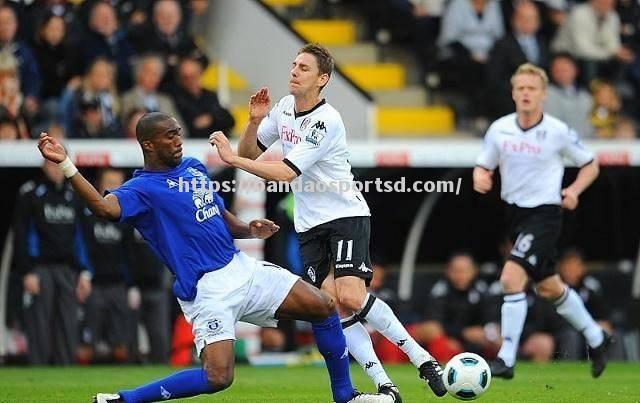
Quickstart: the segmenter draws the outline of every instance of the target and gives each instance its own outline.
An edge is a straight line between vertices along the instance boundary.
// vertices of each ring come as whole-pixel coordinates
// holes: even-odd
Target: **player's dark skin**
[[[153,113],[143,116],[138,124],[148,128],[137,135],[143,152],[145,170],[162,172],[169,170],[179,165],[182,160],[182,130],[176,120],[165,114]],[[285,300],[276,311],[276,318],[298,320],[313,322],[324,320],[335,312],[335,304],[328,295],[298,278]],[[228,388],[233,383],[234,361],[234,340],[224,340],[209,344],[203,349],[200,357],[209,383],[215,392]],[[121,212],[117,197],[111,193],[104,198],[79,172],[68,180],[74,189],[96,216],[112,220],[119,220]],[[280,228],[268,220],[255,220],[248,224],[243,222],[225,209],[223,216],[231,233],[234,238],[249,238],[254,237],[266,239]],[[57,140],[43,132],[40,137],[38,147],[45,158],[56,163],[64,161],[67,157],[65,150]]]

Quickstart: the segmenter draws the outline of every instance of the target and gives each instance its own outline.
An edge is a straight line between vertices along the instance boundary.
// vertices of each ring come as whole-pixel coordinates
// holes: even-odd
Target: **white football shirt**
[[[294,109],[295,105],[293,94],[282,98],[262,121],[258,129],[258,145],[264,151],[280,138],[282,145],[284,162],[299,175],[291,184],[294,194],[294,223],[297,232],[303,232],[324,223],[340,218],[370,215],[370,210],[361,192],[355,189],[347,147],[345,127],[339,112],[323,100],[310,110],[296,114]]]
[[[532,127],[524,130],[518,125],[516,113],[512,113],[496,120],[489,128],[485,136],[483,149],[476,162],[480,166],[493,171],[499,164],[502,183],[501,198],[508,203],[527,208],[548,204],[560,205],[562,201],[561,190],[564,167],[563,156],[581,168],[594,160],[594,154],[584,148],[577,133],[562,121],[545,113],[540,122]]]

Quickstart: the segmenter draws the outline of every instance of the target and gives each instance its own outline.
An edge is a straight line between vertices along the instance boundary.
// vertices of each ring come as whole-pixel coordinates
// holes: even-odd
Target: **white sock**
[[[389,378],[375,352],[373,346],[369,333],[360,321],[358,317],[352,316],[341,320],[346,341],[349,352],[362,367],[367,375],[371,378],[376,387],[393,382]]]
[[[562,316],[578,331],[583,334],[586,339],[588,344],[593,348],[598,346],[602,343],[604,338],[602,329],[594,320],[587,310],[582,300],[573,289],[567,287],[561,297],[554,302],[557,312]]]
[[[501,310],[501,335],[503,339],[501,348],[498,353],[498,357],[502,359],[508,367],[514,367],[520,339],[527,313],[528,307],[525,292],[518,293],[505,295]]]
[[[362,318],[366,320],[370,324],[387,339],[399,347],[409,358],[412,363],[418,368],[427,361],[432,359],[432,356],[417,343],[409,334],[397,318],[389,306],[383,301],[367,293],[363,307],[358,314]]]

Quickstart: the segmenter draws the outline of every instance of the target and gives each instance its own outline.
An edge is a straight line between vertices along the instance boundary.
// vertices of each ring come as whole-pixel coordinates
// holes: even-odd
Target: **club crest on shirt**
[[[213,203],[213,192],[202,189],[196,188],[192,195],[192,199],[194,204],[197,209],[195,217],[197,222],[202,222],[216,215],[220,215],[220,211],[217,205]]]
[[[536,133],[536,139],[539,141],[544,141],[546,137],[546,131],[544,130],[537,130]]]
[[[300,130],[303,131],[306,129],[311,120],[309,117],[306,117],[302,122],[300,126]]]

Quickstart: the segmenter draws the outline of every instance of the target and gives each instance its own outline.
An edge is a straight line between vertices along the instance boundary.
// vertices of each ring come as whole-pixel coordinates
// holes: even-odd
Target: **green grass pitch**
[[[494,379],[488,392],[480,398],[479,402],[551,402],[555,403],[574,402],[591,402],[640,403],[640,364],[611,363],[600,379],[595,380],[590,377],[588,363],[556,363],[544,365],[522,363],[518,365],[515,378],[510,381]],[[91,396],[97,392],[113,392],[120,388],[128,388],[169,374],[176,369],[165,367],[124,367],[20,368],[0,368],[0,403],[51,402],[91,402]],[[235,381],[231,388],[221,393],[184,400],[191,402],[245,402],[249,403],[278,402],[331,402],[326,371],[321,367],[278,368],[239,366],[236,370]],[[386,369],[399,387],[405,403],[458,401],[449,396],[438,400],[417,377],[417,371],[411,366],[390,366]],[[364,391],[371,391],[373,387],[359,367],[352,366],[352,376],[357,387]]]

